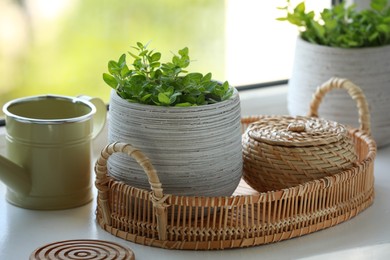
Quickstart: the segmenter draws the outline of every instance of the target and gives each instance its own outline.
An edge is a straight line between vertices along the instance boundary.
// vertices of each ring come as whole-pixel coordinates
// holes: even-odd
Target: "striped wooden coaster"
[[[48,244],[38,248],[30,255],[30,260],[55,260],[59,259],[63,260],[78,259],[95,259],[130,260],[134,260],[135,256],[132,250],[121,245],[109,241],[95,240],[90,240],[70,240],[60,241]]]

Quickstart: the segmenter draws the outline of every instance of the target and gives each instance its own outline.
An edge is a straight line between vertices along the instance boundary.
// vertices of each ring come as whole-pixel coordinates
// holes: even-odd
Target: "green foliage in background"
[[[128,43],[139,41],[145,42],[150,41],[159,46],[160,50],[164,52],[169,52],[184,46],[188,46],[199,61],[192,62],[191,66],[195,71],[211,70],[217,79],[224,77],[225,51],[224,34],[225,18],[224,1],[216,0],[188,0],[184,1],[170,0],[153,1],[149,0],[134,0],[130,1],[114,0],[85,0],[81,1],[59,1],[70,4],[65,11],[60,12],[46,21],[37,8],[31,8],[20,1],[9,1],[18,13],[9,23],[15,27],[13,34],[23,34],[23,37],[19,37],[0,44],[0,107],[11,99],[25,96],[51,93],[75,96],[81,94],[100,97],[108,103],[110,92],[101,78],[101,73],[106,70],[107,61],[128,47]],[[6,45],[14,46],[11,51],[5,53],[9,48],[2,48]],[[5,16],[6,11],[0,8],[0,17]],[[20,27],[24,30],[15,30]],[[32,1],[32,5],[38,1]]]
[[[318,17],[313,11],[307,12],[304,1],[292,8],[290,1],[287,0],[287,6],[278,9],[285,10],[286,16],[277,19],[281,21],[287,21],[299,28],[300,35],[303,39],[312,43],[329,46],[347,48],[368,47],[381,46],[390,44],[390,6],[388,0],[372,0],[369,9],[357,11],[355,5],[346,7],[345,2],[334,6],[329,9],[324,9]]]
[[[117,62],[112,60],[108,62],[108,69],[109,73],[103,73],[103,78],[105,82],[117,92],[120,97],[129,101],[144,104],[164,106],[185,106],[204,105],[219,102],[227,99],[231,97],[233,93],[233,89],[226,80],[222,85],[212,80],[212,74],[208,73],[204,75],[198,72],[190,73],[185,69],[190,65],[189,49],[186,47],[178,51],[178,55],[173,54],[171,62],[161,63],[161,53],[148,49],[148,44],[144,45],[138,41],[136,46],[132,46],[139,53],[135,54],[129,51],[129,55],[135,58],[130,69],[126,61],[126,54],[122,54]]]

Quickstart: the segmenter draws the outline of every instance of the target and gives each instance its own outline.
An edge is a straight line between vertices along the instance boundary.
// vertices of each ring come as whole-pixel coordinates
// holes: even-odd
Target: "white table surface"
[[[128,247],[134,252],[136,259],[155,259],[162,260],[167,259],[171,260],[180,259],[221,259],[225,260],[234,259],[339,259],[347,260],[354,259],[390,259],[390,146],[378,150],[375,164],[375,183],[376,197],[373,205],[352,219],[333,227],[300,237],[271,244],[241,249],[232,249],[216,251],[190,251],[170,250],[138,245],[113,236],[100,228],[95,221],[96,199],[84,206],[68,210],[52,211],[43,211],[29,210],[13,206],[6,202],[5,197],[6,187],[0,181],[0,260],[19,260],[28,259],[31,253],[37,248],[46,244],[58,241],[76,239],[96,239],[112,241]],[[0,140],[0,153],[4,152],[2,145],[2,140]]]

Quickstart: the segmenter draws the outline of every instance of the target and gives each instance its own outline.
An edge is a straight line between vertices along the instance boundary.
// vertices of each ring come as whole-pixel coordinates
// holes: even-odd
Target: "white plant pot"
[[[228,196],[232,194],[238,185],[242,174],[241,130],[240,117],[240,99],[236,90],[231,99],[214,104],[192,107],[164,107],[131,103],[119,97],[113,90],[111,96],[109,115],[108,138],[109,142],[119,141],[129,143],[140,150],[149,158],[156,169],[165,193],[178,195],[217,196]],[[137,163],[126,155],[115,154],[108,160],[108,168],[109,174],[131,186],[149,190],[150,185],[144,172]]]
[[[337,48],[317,45],[305,41],[298,37],[296,44],[295,55],[292,74],[288,86],[288,109],[291,115],[303,115],[307,114],[312,95],[317,87],[332,77],[346,78],[350,80],[361,88],[365,94],[370,108],[372,133],[373,136],[379,146],[390,145],[390,46],[352,49]],[[358,126],[358,110],[355,103],[345,91],[341,90],[336,90],[328,94],[325,98],[319,110],[319,116],[325,118],[356,127]]]

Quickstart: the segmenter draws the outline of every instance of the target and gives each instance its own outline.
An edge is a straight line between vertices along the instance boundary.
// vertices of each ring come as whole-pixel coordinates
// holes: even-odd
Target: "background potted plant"
[[[306,10],[304,1],[293,8],[289,1],[286,7],[280,8],[285,11],[286,15],[278,20],[287,21],[299,28],[299,36],[296,42],[296,47],[292,73],[288,85],[288,110],[293,115],[304,114],[316,87],[334,76],[349,79],[363,89],[370,107],[372,128],[372,133],[379,147],[390,144],[390,112],[390,83],[390,6],[388,0],[372,0],[369,9],[358,11],[354,5],[348,7],[343,3],[324,10],[319,14]],[[325,98],[324,103],[319,112],[321,116],[349,125],[357,126],[357,114],[354,102],[342,91],[334,91]]]
[[[190,73],[185,69],[190,65],[189,49],[185,47],[174,54],[170,62],[161,62],[161,53],[148,49],[148,46],[138,42],[134,48],[137,53],[127,53],[134,59],[130,68],[127,64],[125,54],[121,55],[118,61],[108,61],[108,72],[103,74],[104,81],[112,88],[109,113],[108,142],[118,141],[130,143],[145,153],[150,159],[158,173],[165,192],[170,194],[181,195],[227,196],[232,194],[241,179],[242,169],[240,116],[240,102],[237,90],[230,86],[228,82],[220,83],[212,80],[212,74]],[[138,164],[127,156],[114,154],[108,163],[109,173],[116,178],[139,188],[149,189],[149,184],[145,174]]]

